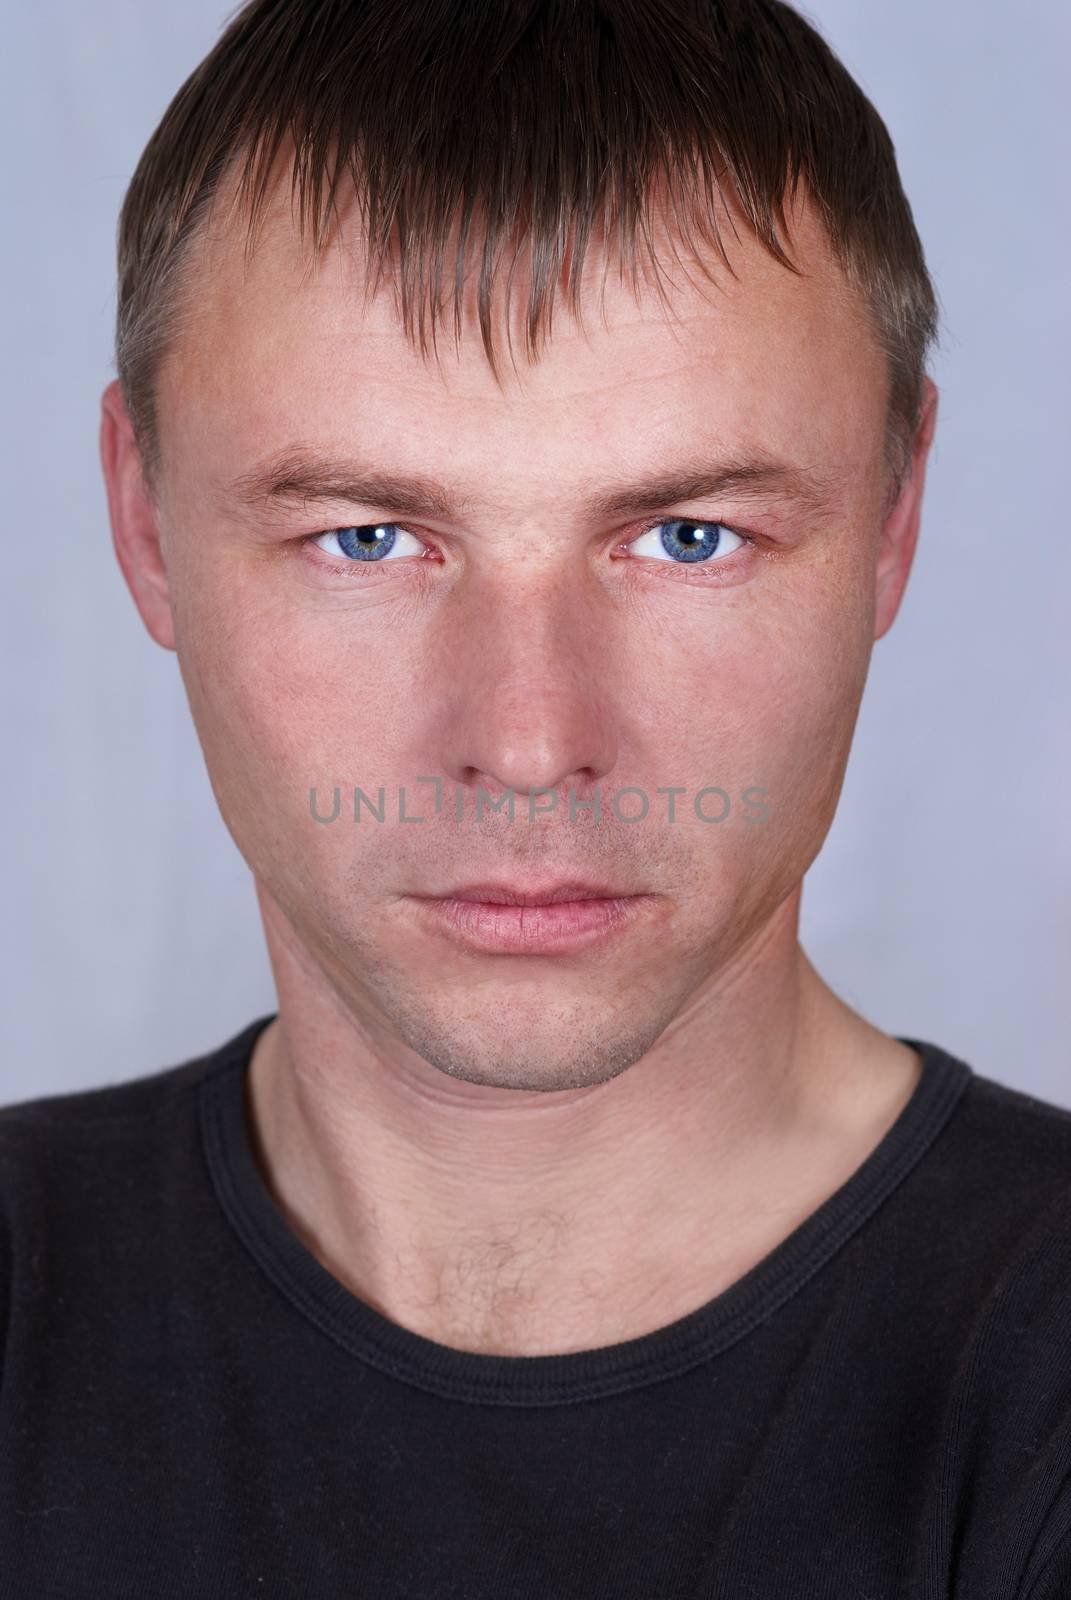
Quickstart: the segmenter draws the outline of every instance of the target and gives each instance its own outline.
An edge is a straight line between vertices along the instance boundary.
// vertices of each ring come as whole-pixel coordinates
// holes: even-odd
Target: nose
[[[618,725],[613,700],[609,607],[600,606],[601,593],[577,582],[576,574],[519,577],[514,571],[513,582],[471,594],[450,621],[441,661],[443,692],[437,699],[436,736],[439,770],[457,785],[482,790],[493,799],[505,790],[521,795],[531,790],[557,791],[563,803],[571,789],[580,799],[614,767],[617,757]]]

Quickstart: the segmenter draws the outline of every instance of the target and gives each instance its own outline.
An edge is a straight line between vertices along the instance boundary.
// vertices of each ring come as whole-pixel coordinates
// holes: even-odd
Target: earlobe
[[[924,379],[923,406],[913,445],[909,472],[896,502],[886,514],[881,531],[875,574],[875,605],[874,638],[878,641],[890,629],[899,609],[906,587],[918,540],[927,461],[936,426],[938,392],[930,377]]]
[[[144,623],[152,638],[165,649],[176,649],[167,572],[160,543],[157,513],[145,486],[140,456],[120,383],[115,379],[103,392],[101,405],[100,452],[106,487],[114,549],[125,580]]]

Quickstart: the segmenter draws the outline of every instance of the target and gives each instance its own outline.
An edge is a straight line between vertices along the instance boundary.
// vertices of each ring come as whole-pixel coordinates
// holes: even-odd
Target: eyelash
[[[732,565],[732,556],[741,556],[747,550],[756,548],[758,541],[755,536],[732,524],[715,517],[707,518],[683,516],[679,517],[660,516],[649,520],[623,543],[632,544],[654,529],[673,521],[693,521],[724,528],[742,541],[742,547],[723,560],[696,563],[652,562],[646,563],[646,569],[656,576],[667,576],[672,573],[681,575],[672,581],[706,581],[714,578],[717,571]]]
[[[741,555],[744,548],[755,548],[758,542],[756,538],[742,529],[716,518],[698,518],[661,516],[649,520],[616,546],[614,553],[633,544],[652,530],[672,521],[697,521],[724,528],[743,541],[742,548],[730,554]],[[730,557],[720,562],[694,563],[650,562],[651,567],[680,571],[688,582],[713,576],[712,568],[724,567]],[[356,575],[354,569],[359,568],[363,577],[368,575],[368,569],[383,564],[352,561],[341,564],[329,560],[316,562],[327,571],[344,580]],[[318,530],[302,537],[299,542],[303,548],[313,545],[315,540],[327,533],[336,532],[345,527],[362,525],[347,524]],[[423,542],[422,536],[406,525],[392,520],[391,524]],[[422,560],[423,556],[408,559]],[[425,556],[432,547],[427,546]]]

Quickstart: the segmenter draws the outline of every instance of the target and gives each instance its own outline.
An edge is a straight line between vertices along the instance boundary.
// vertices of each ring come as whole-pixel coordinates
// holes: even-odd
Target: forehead
[[[390,262],[377,294],[371,295],[366,243],[356,205],[346,204],[330,241],[318,256],[302,235],[291,207],[289,183],[279,183],[269,195],[252,253],[246,251],[246,217],[223,189],[184,266],[185,318],[159,369],[158,410],[165,463],[175,437],[207,455],[246,463],[296,442],[343,449],[357,432],[368,449],[405,457],[462,458],[471,448],[478,463],[497,451],[534,473],[560,456],[567,442],[612,456],[643,441],[653,458],[679,440],[681,428],[731,447],[746,444],[830,464],[869,455],[885,422],[886,369],[862,302],[833,259],[814,209],[804,194],[790,211],[789,249],[800,273],[791,273],[762,247],[730,195],[717,218],[732,271],[710,249],[700,262],[669,223],[654,235],[660,286],[639,242],[639,280],[633,284],[617,255],[595,236],[585,258],[576,315],[559,284],[550,336],[534,360],[523,349],[529,282],[524,249],[517,257],[509,306],[503,290],[513,257],[504,250],[490,302],[498,376],[489,365],[475,309],[481,238],[469,239],[459,341],[453,335],[453,241],[444,250],[445,312],[436,338],[437,359],[423,355],[401,324],[396,267]]]

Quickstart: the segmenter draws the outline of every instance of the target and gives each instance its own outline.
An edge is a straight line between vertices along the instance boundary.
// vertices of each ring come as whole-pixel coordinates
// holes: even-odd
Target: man
[[[873,645],[892,627],[912,564],[938,397],[924,367],[936,326],[933,292],[881,119],[808,24],[782,4],[696,0],[579,0],[440,7],[423,0],[259,0],[241,12],[168,109],[133,178],[120,225],[118,380],[104,391],[101,444],[117,557],[150,636],[176,653],[220,809],[254,877],[280,1003],[209,1056],[128,1082],[8,1107],[1,1116],[7,1254],[0,1527],[3,1596],[539,1597],[1046,1600],[1071,1594],[1071,1376],[1067,1328],[1071,1114],[983,1077],[933,1042],[886,1035],[831,993],[797,943],[801,882],[833,819]]]

